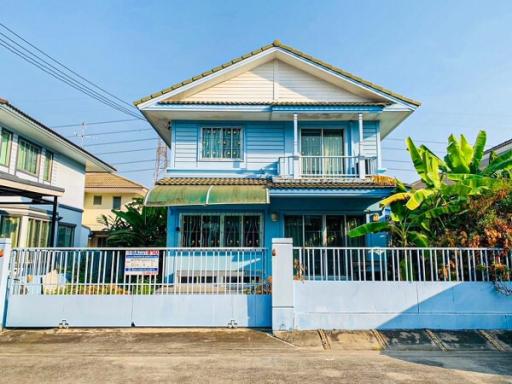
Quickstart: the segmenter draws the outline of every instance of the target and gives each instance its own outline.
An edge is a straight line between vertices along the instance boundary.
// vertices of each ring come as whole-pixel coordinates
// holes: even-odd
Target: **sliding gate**
[[[69,249],[16,249],[12,251],[9,272],[6,325],[10,327],[127,327],[132,326],[235,327],[269,327],[271,323],[271,301],[266,250],[258,248],[208,249],[163,248],[159,249]]]

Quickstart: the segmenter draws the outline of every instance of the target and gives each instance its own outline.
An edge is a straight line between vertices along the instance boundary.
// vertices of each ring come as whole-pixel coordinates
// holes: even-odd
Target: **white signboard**
[[[158,275],[159,269],[159,250],[127,250],[125,256],[125,266],[124,271],[125,275],[140,275],[145,276]]]

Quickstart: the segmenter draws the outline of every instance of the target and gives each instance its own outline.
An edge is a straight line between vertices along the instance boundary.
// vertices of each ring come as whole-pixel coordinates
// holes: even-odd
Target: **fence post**
[[[272,328],[273,332],[280,331],[289,331],[294,329],[294,288],[293,265],[293,246],[291,238],[274,238],[272,241]]]
[[[9,265],[11,253],[11,238],[0,238],[0,332],[4,328],[5,324],[7,304],[7,287],[9,271]]]

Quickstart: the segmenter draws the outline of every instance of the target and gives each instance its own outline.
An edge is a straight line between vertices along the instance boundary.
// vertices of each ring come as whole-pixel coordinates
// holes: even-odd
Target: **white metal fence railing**
[[[434,282],[447,281],[461,282],[466,281],[511,281],[510,270],[512,263],[512,253],[505,253],[502,249],[482,248],[360,248],[352,247],[337,248],[315,247],[294,247],[294,273],[299,279],[310,280],[359,281],[428,281]]]
[[[270,289],[267,281],[266,250],[261,248],[175,248],[129,249],[109,248],[13,249],[9,271],[9,291],[11,295],[127,295],[190,294],[268,294]]]

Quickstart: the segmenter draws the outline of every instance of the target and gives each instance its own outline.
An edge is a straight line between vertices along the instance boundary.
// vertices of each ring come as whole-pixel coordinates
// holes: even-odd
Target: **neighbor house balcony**
[[[279,157],[278,165],[278,173],[280,177],[307,178],[363,178],[377,174],[378,167],[377,157],[345,156],[319,156],[300,155],[294,156]]]

